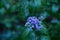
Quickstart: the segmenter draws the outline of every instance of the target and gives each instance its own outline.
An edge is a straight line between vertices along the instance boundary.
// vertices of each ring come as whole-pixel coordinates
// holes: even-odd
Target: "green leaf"
[[[22,39],[25,39],[29,33],[30,31],[29,27],[28,29],[27,27],[22,34]]]
[[[51,39],[47,36],[42,35],[40,39],[43,40],[49,40]]]
[[[1,8],[0,10],[0,14],[4,15],[6,11],[5,8]]]
[[[9,13],[11,13],[15,11],[16,11],[16,5],[12,5],[9,10]]]

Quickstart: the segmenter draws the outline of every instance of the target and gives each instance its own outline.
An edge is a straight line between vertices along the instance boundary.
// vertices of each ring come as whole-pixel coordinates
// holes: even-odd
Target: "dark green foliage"
[[[0,0],[0,36],[1,40],[60,40],[60,0],[40,0],[42,1],[38,0]],[[43,16],[44,19],[43,20],[41,18],[40,21],[42,20],[42,23],[41,25],[45,26],[39,30],[35,31],[37,30],[33,28],[31,28],[35,30],[30,30],[30,28],[26,27],[25,26],[26,21],[27,23],[27,18],[29,17],[32,16],[33,17],[34,16],[38,18],[39,21],[39,17],[42,16]]]

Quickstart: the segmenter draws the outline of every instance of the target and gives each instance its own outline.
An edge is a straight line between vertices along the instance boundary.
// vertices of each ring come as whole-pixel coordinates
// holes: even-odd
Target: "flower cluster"
[[[26,24],[24,25],[30,28],[30,29],[34,29],[34,28],[38,30],[43,26],[41,24],[43,23],[40,21],[39,20],[37,17],[33,16],[34,17],[30,17],[28,18]]]

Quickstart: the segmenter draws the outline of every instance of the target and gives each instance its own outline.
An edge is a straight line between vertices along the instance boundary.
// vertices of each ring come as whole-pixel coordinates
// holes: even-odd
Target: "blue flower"
[[[38,30],[42,27],[39,26],[41,25],[41,21],[39,21],[39,19],[37,17],[33,16],[34,17],[30,17],[28,18],[26,24],[24,25],[30,28],[30,29],[34,29],[34,28]]]

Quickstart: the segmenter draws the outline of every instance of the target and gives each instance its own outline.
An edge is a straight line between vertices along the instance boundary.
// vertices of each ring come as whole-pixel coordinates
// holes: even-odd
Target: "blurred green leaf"
[[[49,40],[51,39],[47,36],[42,35],[41,38],[41,40]]]
[[[0,15],[4,15],[6,12],[5,8],[1,8],[0,11]]]
[[[30,29],[28,28],[26,28],[23,33],[22,35],[22,39],[25,39],[29,33],[30,31]]]

